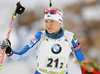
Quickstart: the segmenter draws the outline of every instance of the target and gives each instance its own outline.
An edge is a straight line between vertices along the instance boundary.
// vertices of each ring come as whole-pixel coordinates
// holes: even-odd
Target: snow
[[[97,6],[92,6],[84,8],[82,11],[82,16],[84,20],[96,20],[100,21],[100,5],[95,5]]]

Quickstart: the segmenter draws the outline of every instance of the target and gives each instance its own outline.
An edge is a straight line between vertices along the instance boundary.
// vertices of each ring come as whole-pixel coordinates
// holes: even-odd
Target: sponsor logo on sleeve
[[[33,41],[31,42],[36,43],[37,41],[38,40],[34,37],[30,39]]]
[[[29,47],[32,47],[37,41],[37,40],[34,36],[32,39],[31,37],[29,44],[28,43]]]
[[[73,36],[73,39],[76,40],[77,40],[77,38],[74,34]]]
[[[30,46],[28,47],[32,47],[34,43],[33,43],[31,39],[28,45]]]

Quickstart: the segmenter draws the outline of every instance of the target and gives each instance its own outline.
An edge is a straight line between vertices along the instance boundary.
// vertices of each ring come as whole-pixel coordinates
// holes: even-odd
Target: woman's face
[[[50,33],[58,33],[60,29],[60,27],[62,24],[55,20],[51,19],[47,19],[46,18],[45,23],[46,31],[47,29],[48,33],[52,34]]]

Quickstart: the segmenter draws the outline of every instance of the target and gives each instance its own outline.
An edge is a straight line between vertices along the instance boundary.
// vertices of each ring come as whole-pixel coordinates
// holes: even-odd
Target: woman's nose
[[[47,26],[51,26],[51,23],[49,22],[48,21]]]

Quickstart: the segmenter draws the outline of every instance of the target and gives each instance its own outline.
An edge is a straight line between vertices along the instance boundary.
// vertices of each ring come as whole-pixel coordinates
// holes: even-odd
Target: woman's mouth
[[[51,30],[53,28],[48,28],[48,30]]]

